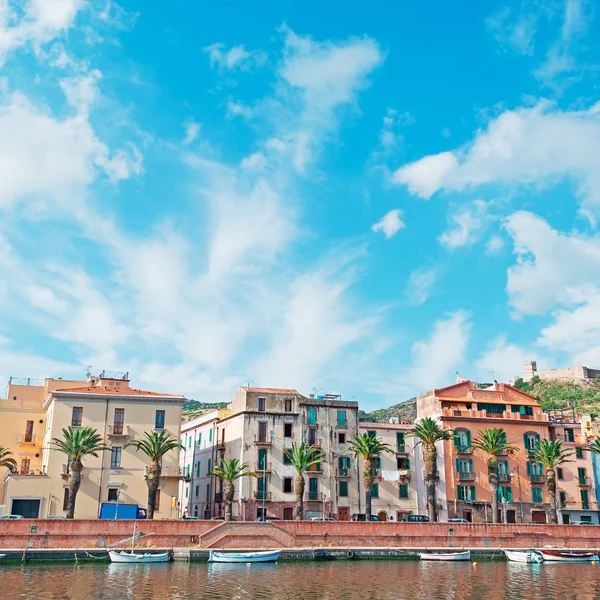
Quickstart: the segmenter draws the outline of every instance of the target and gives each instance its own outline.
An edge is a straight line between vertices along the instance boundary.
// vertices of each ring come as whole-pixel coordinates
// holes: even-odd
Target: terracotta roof
[[[172,394],[156,392],[132,388],[122,387],[94,386],[92,387],[71,388],[55,390],[51,392],[52,394],[58,392],[62,394],[66,393],[71,394],[76,394],[121,395],[137,396],[138,395],[144,396],[167,397],[184,397],[179,394]]]
[[[242,386],[242,388],[249,392],[264,393],[287,394],[302,395],[298,391],[294,389],[274,388],[264,388],[254,387]]]

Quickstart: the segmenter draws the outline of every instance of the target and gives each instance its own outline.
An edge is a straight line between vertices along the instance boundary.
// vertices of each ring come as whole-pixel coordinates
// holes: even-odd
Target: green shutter
[[[379,490],[377,482],[372,485],[371,494],[371,498],[376,499],[380,498],[379,497]]]
[[[476,489],[474,485],[471,485],[470,488],[470,500],[473,502],[477,501],[476,500]]]
[[[470,447],[471,445],[471,434],[470,430],[466,430],[466,436],[467,446]]]
[[[506,474],[510,473],[509,472],[508,460],[505,460],[504,463],[504,473]]]
[[[406,484],[400,484],[399,489],[399,496],[401,499],[405,499],[409,497],[408,490],[408,485]]]
[[[529,475],[533,474],[533,463],[532,463],[528,461],[526,464],[527,464],[526,470],[527,468],[527,474]]]
[[[454,438],[454,443],[455,447],[459,447],[460,445],[460,441],[459,437],[458,432],[455,431],[453,436]]]
[[[264,470],[266,469],[267,461],[267,450],[264,448],[260,448],[258,451],[258,464],[259,470]]]
[[[468,459],[469,471],[471,474],[473,471],[473,461],[472,459]]]
[[[347,497],[348,495],[348,482],[344,480],[339,482],[339,496],[342,497]]]
[[[455,460],[456,469],[457,473],[460,472],[460,460],[461,459],[457,458]]]
[[[512,502],[513,501],[512,492],[512,488],[510,487],[506,487],[505,489],[506,497],[508,502]]]
[[[528,434],[524,434],[524,447],[525,449],[529,449],[528,442]]]
[[[501,486],[499,486],[497,490],[497,497],[499,502],[501,502],[503,497],[503,487]]]
[[[543,496],[541,488],[537,487],[533,487],[532,489],[533,497],[533,502],[537,504],[539,504],[543,503]]]

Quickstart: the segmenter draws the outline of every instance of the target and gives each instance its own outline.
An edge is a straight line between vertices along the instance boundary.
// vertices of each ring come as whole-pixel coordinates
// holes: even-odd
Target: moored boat
[[[246,552],[219,552],[210,550],[208,561],[212,563],[256,563],[273,562],[277,561],[280,555],[280,551],[268,551]]]
[[[0,559],[2,559],[6,557],[6,554],[0,554]]]
[[[420,560],[446,561],[470,561],[470,550],[465,551],[450,553],[420,553]]]
[[[526,563],[539,563],[543,562],[543,558],[538,552],[530,550],[526,551],[514,551],[504,550],[504,553],[509,561],[515,562]]]
[[[550,550],[539,550],[545,562],[591,562],[600,560],[596,552],[566,552]]]
[[[111,562],[118,563],[140,564],[151,563],[165,563],[169,561],[169,553],[145,553],[141,554],[130,552],[120,551],[122,552],[113,551],[109,551]]]

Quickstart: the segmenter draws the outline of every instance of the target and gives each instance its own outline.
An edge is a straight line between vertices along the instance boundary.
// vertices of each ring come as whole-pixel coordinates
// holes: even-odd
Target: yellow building
[[[62,428],[69,426],[92,427],[102,434],[108,449],[97,458],[86,456],[75,512],[76,518],[97,518],[102,503],[109,502],[147,506],[147,488],[144,475],[148,459],[144,454],[123,446],[129,441],[141,439],[145,431],[166,430],[178,439],[180,435],[182,405],[186,399],[182,396],[130,388],[128,374],[103,374],[84,381],[68,381],[47,378],[41,385],[30,381],[9,382],[6,400],[0,401],[0,444],[10,449],[18,465],[18,473],[6,475],[3,479],[2,499],[5,513],[34,517],[64,516],[68,497],[67,456],[50,449],[51,439],[62,437]],[[168,518],[171,508],[171,498],[177,495],[179,479],[179,451],[172,451],[164,459],[155,518]]]

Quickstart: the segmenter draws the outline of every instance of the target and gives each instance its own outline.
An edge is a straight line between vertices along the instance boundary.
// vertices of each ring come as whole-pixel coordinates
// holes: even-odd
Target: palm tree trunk
[[[547,469],[546,472],[547,486],[550,499],[550,510],[548,518],[550,524],[558,524],[558,517],[556,495],[556,482],[555,473],[554,469]]]
[[[436,482],[437,468],[437,451],[434,444],[423,444],[423,453],[425,473],[426,496],[427,502],[427,508],[428,516],[431,522],[436,522],[437,520]]]
[[[373,473],[372,460],[369,458],[363,458],[363,470],[362,474],[363,478],[363,482],[365,489],[365,506],[366,516],[365,514],[366,521],[371,521],[372,509],[372,496],[371,496],[373,481]]]
[[[156,496],[159,485],[161,470],[160,464],[156,461],[152,461],[148,467],[147,476],[148,495],[147,504],[147,519],[153,519],[155,510]]]
[[[80,487],[81,481],[82,463],[79,461],[72,461],[69,467],[69,478],[68,487],[69,493],[67,505],[67,512],[66,519],[74,519],[76,497]]]
[[[491,497],[492,523],[499,523],[498,514],[498,462],[490,460],[488,463],[488,481],[490,489]]]
[[[225,498],[226,506],[225,517],[225,521],[232,521],[232,508],[234,493],[234,485],[232,481],[227,481],[225,485]]]
[[[305,481],[303,475],[299,473],[295,478],[296,509],[296,520],[303,520],[304,516],[304,510],[303,502],[305,487]]]

